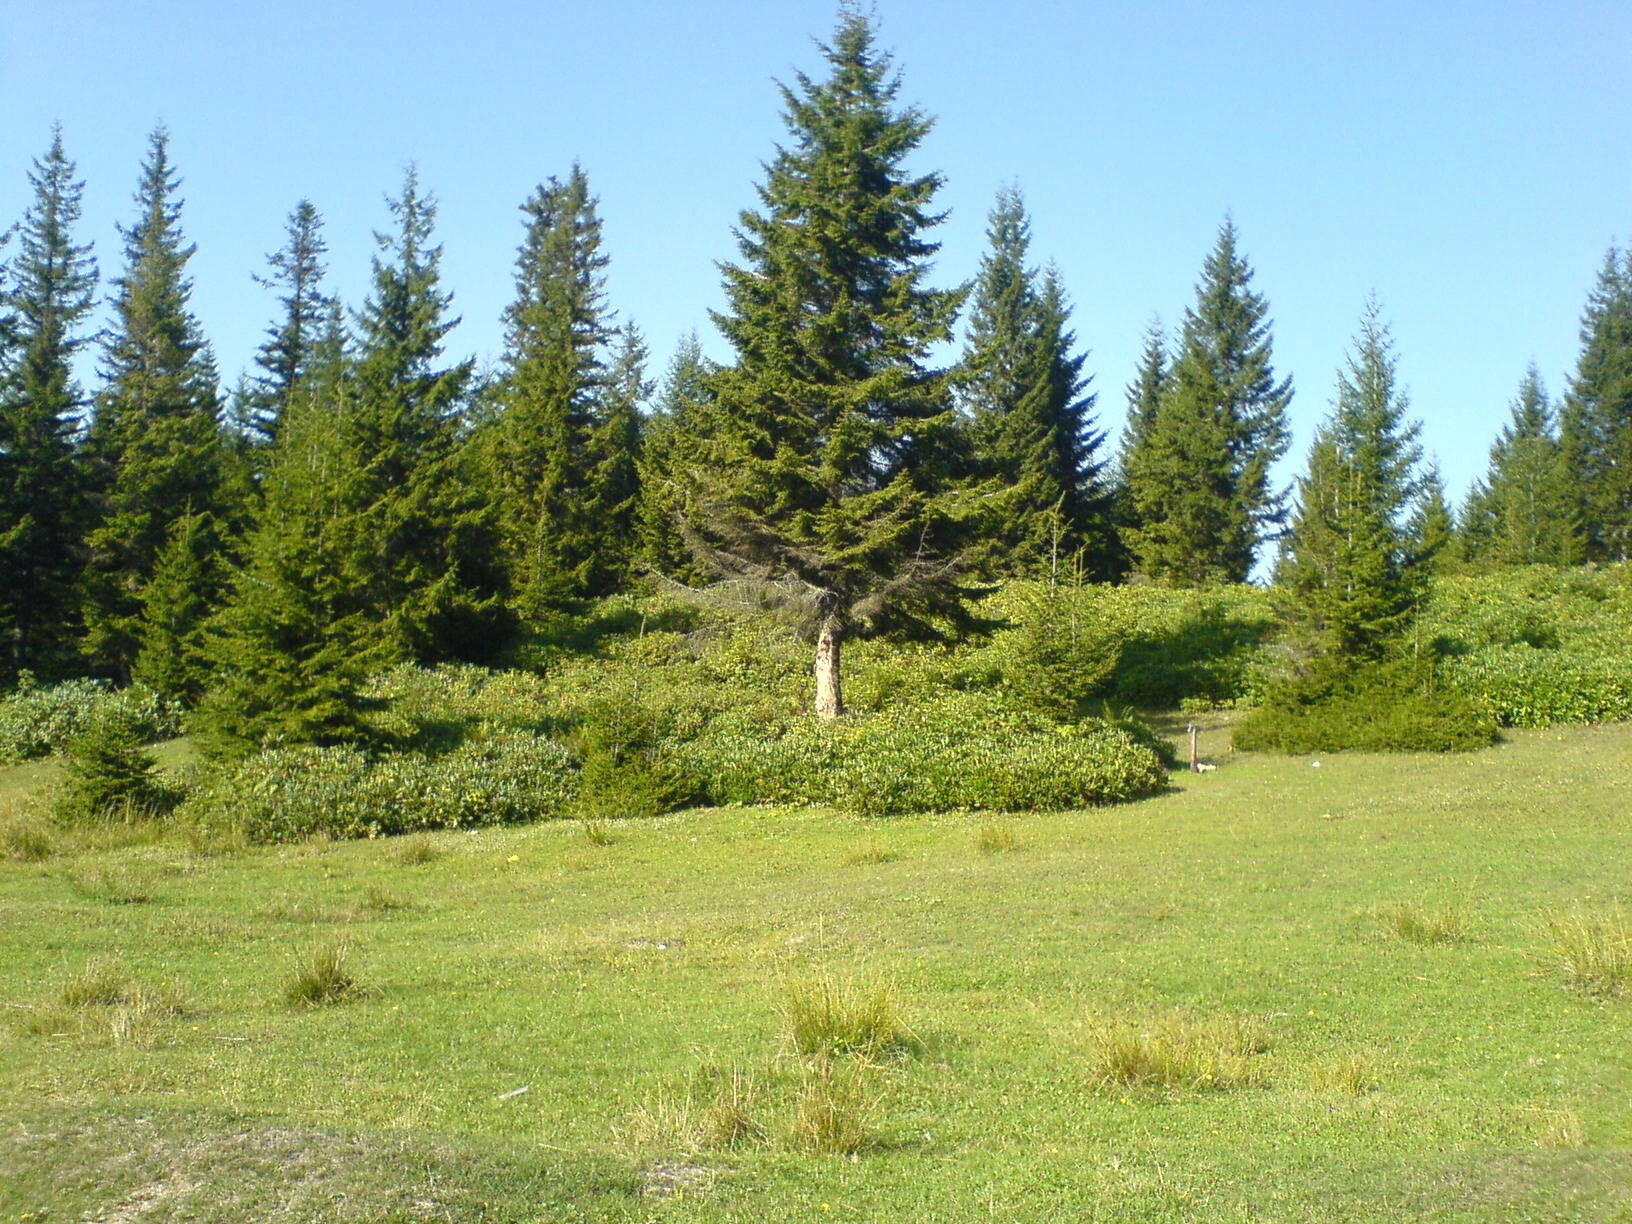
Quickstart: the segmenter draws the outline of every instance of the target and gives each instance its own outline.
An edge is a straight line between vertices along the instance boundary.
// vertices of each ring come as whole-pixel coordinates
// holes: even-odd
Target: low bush
[[[1488,746],[1497,739],[1495,717],[1463,690],[1444,684],[1433,661],[1407,658],[1348,671],[1317,667],[1313,672],[1281,681],[1268,689],[1263,704],[1235,723],[1232,742],[1238,749],[1303,753],[1340,751],[1407,752],[1469,751]]]
[[[934,702],[826,721],[806,717],[779,728],[717,720],[705,735],[678,750],[692,774],[707,779],[707,798],[716,804],[765,802],[831,805],[870,816],[922,811],[1069,809],[1152,794],[1166,787],[1167,771],[1158,755],[1123,729],[1096,720],[1057,725],[979,694],[949,694]]]
[[[480,827],[534,821],[562,815],[577,791],[576,769],[568,751],[540,735],[513,733],[466,743],[441,758],[406,752],[375,757],[350,747],[304,747],[271,749],[219,770],[188,800],[184,813],[206,825],[239,827],[252,842],[290,842],[320,834],[338,837],[368,837],[436,829]]]
[[[0,698],[0,764],[15,763],[64,751],[73,740],[84,735],[98,716],[117,716],[130,726],[141,741],[148,742],[179,734],[181,708],[150,690],[138,686],[118,691],[99,680],[73,680],[50,686],[39,686],[25,674],[17,689]]]
[[[1444,578],[1436,583],[1421,620],[1421,633],[1447,655],[1444,671],[1448,682],[1484,706],[1503,726],[1533,726],[1632,719],[1632,640],[1625,628],[1632,620],[1632,567],[1566,569],[1535,566]]]
[[[1380,919],[1385,934],[1401,941],[1428,944],[1454,943],[1462,940],[1465,935],[1465,923],[1462,910],[1456,905],[1433,910],[1419,902],[1400,902],[1382,911]]]

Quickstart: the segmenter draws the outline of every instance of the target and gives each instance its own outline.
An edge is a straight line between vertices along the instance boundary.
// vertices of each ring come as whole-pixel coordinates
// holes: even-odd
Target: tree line
[[[179,177],[162,126],[148,141],[102,336],[87,334],[100,285],[92,250],[76,239],[82,189],[59,129],[29,174],[34,196],[5,254],[0,363],[0,684],[84,674],[144,683],[190,704],[200,732],[223,752],[279,741],[335,742],[361,733],[361,680],[392,660],[497,662],[596,599],[650,575],[693,586],[714,585],[795,616],[816,643],[819,711],[843,710],[839,661],[844,641],[874,632],[933,638],[975,627],[982,585],[1065,561],[1094,581],[1244,582],[1265,544],[1278,543],[1276,570],[1341,652],[1365,654],[1408,613],[1426,572],[1445,565],[1624,561],[1632,547],[1632,252],[1610,250],[1583,315],[1581,360],[1556,404],[1531,368],[1491,453],[1489,471],[1454,514],[1419,446],[1381,308],[1367,303],[1329,415],[1293,489],[1277,489],[1270,473],[1289,448],[1292,380],[1275,372],[1270,315],[1232,220],[1223,223],[1175,335],[1152,324],[1113,459],[1058,269],[1033,262],[1029,217],[1018,189],[999,192],[975,282],[952,289],[928,284],[940,175],[906,168],[933,120],[899,101],[900,78],[867,17],[847,8],[823,54],[827,74],[781,87],[787,133],[735,229],[737,257],[722,265],[727,306],[713,317],[734,358],[716,365],[691,335],[656,381],[641,333],[610,307],[598,204],[578,164],[527,198],[500,363],[490,375],[444,352],[453,317],[435,232],[436,202],[411,168],[389,206],[364,302],[350,310],[326,287],[323,221],[310,201],[299,201],[262,277],[278,305],[250,371],[227,392],[193,311]],[[964,347],[953,366],[933,362],[963,316]],[[96,346],[95,387],[77,381],[78,356]]]

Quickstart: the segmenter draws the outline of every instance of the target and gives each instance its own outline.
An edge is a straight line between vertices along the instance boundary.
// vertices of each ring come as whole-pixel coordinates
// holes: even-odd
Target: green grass
[[[1515,732],[1502,747],[1454,759],[1230,754],[1226,715],[1204,714],[1201,750],[1218,772],[1174,775],[1172,793],[1130,805],[1024,817],[1022,853],[975,853],[981,813],[866,822],[823,810],[726,809],[620,822],[612,845],[593,846],[577,823],[203,855],[178,827],[90,844],[65,836],[45,859],[0,858],[0,1218],[313,1221],[752,1222],[771,1220],[1432,1221],[1624,1221],[1632,1177],[1632,999],[1570,982],[1547,917],[1611,929],[1626,900],[1632,725]],[[1152,1031],[1176,1016],[1199,1028],[1259,1019],[1268,1048],[1243,1054],[1253,1081],[1229,1093],[1096,1080],[1096,1032],[1116,1022]],[[892,983],[898,1018],[916,1039],[912,1058],[804,1058],[788,1036],[789,983]],[[294,957],[317,942],[347,944],[367,990],[340,1007],[289,1007],[280,995]],[[1442,943],[1380,937],[1379,919],[1405,898],[1431,913],[1454,901],[1470,937]],[[150,884],[146,904],[114,904],[87,880]],[[64,1003],[65,988],[104,976],[103,1002]],[[0,795],[23,800],[36,784],[0,770]],[[853,855],[874,837],[889,853]]]

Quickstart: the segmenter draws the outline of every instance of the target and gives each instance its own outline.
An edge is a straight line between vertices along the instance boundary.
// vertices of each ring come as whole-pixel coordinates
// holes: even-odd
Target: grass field
[[[1603,956],[1624,955],[1632,852],[1632,725],[1516,732],[1498,749],[1444,758],[1228,756],[1222,716],[1210,716],[1202,743],[1217,772],[1175,775],[1172,793],[1132,805],[1063,814],[855,819],[831,812],[746,809],[405,839],[208,853],[178,836],[104,839],[0,864],[0,1221],[804,1221],[1632,1221],[1632,1000],[1615,971],[1571,988],[1555,930],[1598,932]],[[833,1019],[829,1054],[801,1052],[792,1034],[817,997],[870,1004],[885,1035],[846,1042]],[[318,952],[340,955],[314,1004],[285,997]],[[50,764],[0,774],[0,807],[40,785]]]

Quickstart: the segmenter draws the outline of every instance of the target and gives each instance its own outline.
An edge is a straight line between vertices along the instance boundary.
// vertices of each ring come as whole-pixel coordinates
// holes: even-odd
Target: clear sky
[[[986,215],[999,186],[1018,182],[1034,219],[1034,255],[1060,265],[1107,429],[1119,432],[1144,329],[1153,315],[1177,323],[1225,212],[1232,213],[1272,314],[1277,369],[1295,375],[1294,448],[1283,478],[1299,468],[1368,294],[1375,290],[1396,337],[1402,378],[1455,498],[1478,476],[1526,364],[1534,358],[1554,393],[1576,360],[1579,313],[1607,246],[1632,238],[1632,6],[1623,0],[1241,0],[1010,0],[878,0],[881,36],[903,74],[903,97],[939,118],[913,167],[945,174],[940,284],[971,278],[983,250]],[[113,276],[148,133],[162,119],[183,184],[196,308],[229,385],[248,364],[276,305],[251,279],[281,242],[287,213],[308,196],[325,216],[332,284],[354,307],[366,291],[372,238],[410,160],[439,200],[445,279],[464,321],[448,341],[452,355],[497,356],[524,200],[535,184],[581,160],[602,206],[612,305],[646,333],[659,374],[683,332],[697,327],[711,356],[728,357],[706,314],[721,302],[717,261],[734,256],[731,229],[783,130],[774,82],[823,68],[812,40],[832,32],[835,0],[468,0],[464,6],[385,0],[12,0],[0,16],[0,221],[18,218],[30,199],[25,174],[58,120],[87,187],[82,237],[94,240],[105,280]]]

